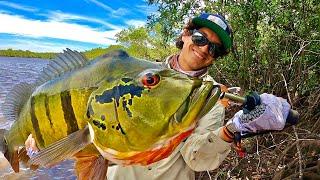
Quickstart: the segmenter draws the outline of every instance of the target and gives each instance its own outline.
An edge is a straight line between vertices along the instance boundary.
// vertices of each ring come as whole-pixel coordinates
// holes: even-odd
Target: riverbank
[[[9,60],[7,61],[20,59],[25,60],[35,60],[46,61],[51,59],[47,59],[35,57],[13,57],[1,56],[0,54],[0,59],[3,60]]]
[[[4,50],[0,50],[0,57],[4,57],[23,58],[28,58],[45,59],[49,60],[55,58],[58,53],[54,52],[34,52],[26,50],[19,50],[8,49]],[[100,56],[109,52],[117,49],[121,49],[125,50],[126,48],[120,45],[110,45],[110,46],[106,48],[102,48],[100,47],[88,50],[83,51],[80,53],[83,53],[88,59],[92,59],[96,57]]]
[[[16,57],[27,58],[34,58],[49,59],[53,59],[56,55],[58,53],[48,52],[33,52],[26,50],[19,50],[7,49],[5,50],[0,50],[0,56],[5,57],[11,57],[18,58]]]

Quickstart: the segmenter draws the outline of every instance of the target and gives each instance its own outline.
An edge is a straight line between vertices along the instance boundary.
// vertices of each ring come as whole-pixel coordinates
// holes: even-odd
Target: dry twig
[[[302,179],[303,175],[302,170],[302,159],[300,147],[298,142],[299,138],[296,130],[295,125],[291,126],[293,127],[293,129],[296,139],[296,143],[297,141],[296,145],[299,161],[299,179]],[[286,80],[283,74],[283,73],[280,74],[282,75],[285,85],[286,89],[289,102],[292,107],[292,102],[290,96],[289,90],[288,89]]]

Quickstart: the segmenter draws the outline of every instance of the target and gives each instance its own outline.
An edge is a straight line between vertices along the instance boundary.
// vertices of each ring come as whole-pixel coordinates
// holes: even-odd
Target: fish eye
[[[142,84],[147,87],[150,88],[156,85],[160,82],[160,76],[158,74],[148,73],[144,75],[141,80]]]

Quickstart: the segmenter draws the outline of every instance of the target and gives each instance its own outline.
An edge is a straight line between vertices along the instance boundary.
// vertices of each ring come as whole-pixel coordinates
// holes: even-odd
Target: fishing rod
[[[250,96],[246,96],[244,97],[230,93],[231,92],[222,92],[221,87],[220,85],[214,85],[214,87],[211,94],[208,98],[207,103],[207,105],[203,108],[198,117],[202,117],[203,116],[208,112],[209,112],[211,107],[213,107],[216,102],[220,99],[220,100],[224,98],[228,99],[234,102],[240,103],[243,105],[248,105],[249,109],[247,110],[253,110],[256,106],[261,104],[261,100],[259,95],[256,92],[254,98],[250,98]],[[299,114],[296,110],[290,109],[286,121],[286,127],[297,124],[299,120]],[[262,131],[264,132],[248,133],[244,133],[242,134],[242,138],[252,137],[253,136],[261,134],[265,134],[274,131]],[[249,112],[244,112],[244,114],[248,113]]]
[[[224,98],[225,98],[234,102],[240,103],[248,108],[247,111],[244,111],[244,114],[246,114],[257,106],[261,104],[261,100],[259,95],[255,92],[253,96],[248,95],[244,97],[228,92],[223,92],[221,89],[223,88],[219,85],[214,85],[212,92],[209,96],[207,100],[207,105],[203,108],[198,117],[202,117],[208,112],[209,112],[211,107],[213,107],[216,102],[220,99],[220,100]],[[285,127],[286,127],[297,124],[299,120],[299,114],[296,110],[290,109],[288,115],[286,119],[286,123]],[[265,134],[272,132],[274,132],[277,130],[265,130],[267,131],[251,132],[246,132],[236,133],[237,138],[239,139],[246,138],[258,135]]]

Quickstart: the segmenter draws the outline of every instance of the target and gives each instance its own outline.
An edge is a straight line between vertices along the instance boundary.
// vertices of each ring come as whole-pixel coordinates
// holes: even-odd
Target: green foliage
[[[55,58],[57,53],[53,53],[47,52],[45,53],[33,52],[26,50],[27,51],[22,50],[18,50],[8,49],[6,50],[0,50],[0,56],[11,57],[17,57],[32,58],[51,59]],[[109,47],[105,48],[100,48],[102,47],[96,48],[82,52],[88,59],[93,59],[97,57],[110,52],[118,49],[122,49],[125,50],[125,47],[124,47],[120,45],[110,45]]]
[[[99,48],[83,52],[90,60],[115,49],[125,49],[131,56],[151,60],[161,60],[178,51],[174,46],[174,39],[180,34],[183,27],[190,18],[202,12],[219,13],[226,16],[232,27],[234,34],[234,45],[230,55],[216,61],[210,69],[210,74],[219,82],[229,86],[239,86],[246,91],[255,90],[261,92],[268,92],[288,99],[288,94],[292,102],[293,108],[299,110],[301,119],[299,135],[307,132],[309,139],[320,133],[320,84],[320,3],[316,0],[208,0],[148,0],[149,4],[158,5],[158,13],[150,16],[147,27],[131,27],[122,31],[116,35],[119,45],[110,46],[106,48]],[[43,54],[11,49],[7,50],[0,50],[0,56],[31,57],[50,58],[54,57],[54,53]],[[297,171],[297,163],[289,163],[292,165],[282,169]],[[290,134],[287,139],[277,143],[291,146]],[[279,162],[275,163],[275,167],[270,167],[269,156],[267,157],[268,167],[275,169],[279,168]],[[312,155],[302,154],[306,157],[319,156],[319,151],[315,152],[312,151]],[[298,160],[296,151],[289,149],[294,153],[290,157]],[[278,147],[278,154],[282,153],[285,148]],[[276,153],[271,151],[273,157],[277,158]],[[280,161],[284,154],[276,160]],[[277,138],[273,139],[268,142],[274,142]],[[303,165],[308,164],[304,160]],[[250,169],[258,169],[256,166]]]
[[[92,49],[90,50],[84,51],[83,54],[89,59],[93,59],[97,57],[110,52],[118,49],[124,49],[122,50],[126,49],[122,46],[120,45],[111,45],[107,48],[100,48],[102,47]]]
[[[52,53],[48,52],[44,53],[40,53],[32,52],[28,50],[18,50],[8,49],[6,50],[0,50],[0,56],[13,57],[18,57],[33,58],[50,59],[54,58],[56,54],[57,53]]]
[[[261,92],[267,92],[290,99],[294,109],[298,109],[301,118],[298,126],[302,129],[306,138],[317,137],[314,141],[310,141],[310,145],[300,143],[305,147],[310,147],[310,152],[305,148],[299,160],[297,164],[297,155],[295,147],[285,142],[283,147],[275,145],[282,156],[274,156],[276,152],[271,151],[273,157],[275,157],[277,162],[271,165],[272,156],[266,157],[259,157],[259,164],[266,158],[269,164],[267,169],[273,169],[269,173],[273,175],[266,178],[267,179],[275,175],[275,171],[279,166],[279,161],[285,160],[285,153],[291,152],[287,161],[292,161],[287,163],[283,169],[277,174],[275,179],[283,179],[287,173],[289,179],[297,177],[298,171],[305,173],[305,165],[309,163],[306,157],[312,157],[309,153],[319,154],[319,149],[311,148],[312,144],[318,142],[320,130],[320,58],[320,3],[316,0],[219,0],[215,1],[211,0],[184,0],[183,2],[176,0],[149,0],[148,3],[159,6],[159,14],[150,16],[150,25],[156,22],[163,25],[161,32],[168,36],[168,41],[176,35],[188,19],[201,12],[219,13],[226,16],[232,27],[234,34],[234,45],[231,55],[219,60],[218,58],[210,70],[210,74],[219,82],[231,86],[240,86],[244,91],[255,90]],[[280,139],[281,143],[286,141],[293,135],[288,133],[286,140]],[[259,175],[258,167],[249,167],[252,169],[257,169],[257,174]],[[247,167],[238,171],[243,173]],[[303,133],[299,132],[300,139]],[[273,137],[271,142],[277,139]],[[259,144],[259,148],[264,146]],[[287,152],[282,152],[285,148]],[[300,144],[296,140],[295,143]],[[265,179],[261,177],[257,179]]]
[[[177,36],[177,33],[180,33],[183,25],[188,18],[189,15],[191,15],[195,14],[198,9],[203,2],[203,0],[187,0],[182,3],[180,2],[182,1],[168,0],[150,0],[148,1],[150,4],[154,4],[158,5],[158,11],[160,15],[160,16],[154,14],[149,16],[149,27],[153,27],[154,25],[159,23],[162,25],[160,33],[161,32],[164,36],[164,41],[168,42]]]
[[[150,16],[150,24],[156,22],[163,25],[161,32],[166,34],[171,38],[179,28],[182,28],[187,19],[200,12],[207,11],[226,15],[233,29],[235,45],[232,54],[222,60],[218,60],[210,72],[217,80],[230,86],[240,86],[244,89],[248,90],[252,89],[263,91],[274,92],[281,95],[285,95],[284,81],[283,76],[290,87],[289,89],[292,94],[305,92],[308,89],[319,88],[319,85],[314,83],[315,81],[319,82],[320,77],[319,73],[315,73],[311,76],[306,72],[319,72],[319,68],[320,26],[320,4],[313,0],[300,1],[292,0],[259,0],[237,1],[195,1],[187,0],[182,3],[176,0],[149,0],[150,4],[158,5],[159,9],[159,15]]]
[[[143,27],[131,27],[122,31],[116,35],[117,41],[121,44],[126,47],[125,50],[132,56],[139,58],[156,61],[161,61],[170,55],[176,52],[177,50],[172,42],[168,43],[163,40],[167,37],[160,32],[162,27],[160,24],[155,24],[155,26],[151,28]]]

